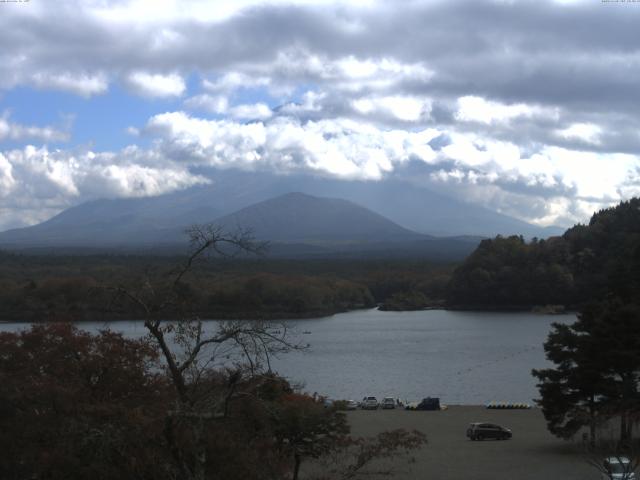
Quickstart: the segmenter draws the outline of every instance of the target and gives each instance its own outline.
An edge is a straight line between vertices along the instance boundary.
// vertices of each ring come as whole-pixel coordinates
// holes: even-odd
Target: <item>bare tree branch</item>
[[[267,244],[255,241],[249,230],[241,229],[233,233],[226,232],[222,227],[213,225],[195,225],[187,230],[190,241],[191,251],[184,262],[170,272],[167,284],[158,286],[151,281],[149,275],[144,276],[141,290],[136,292],[123,286],[110,288],[115,294],[112,303],[120,299],[126,299],[138,307],[143,315],[145,327],[160,349],[177,395],[177,404],[168,413],[165,428],[165,435],[173,456],[180,466],[180,477],[192,480],[203,480],[205,475],[206,457],[205,422],[228,416],[229,404],[234,396],[240,394],[237,390],[238,383],[242,380],[242,371],[248,367],[252,377],[258,374],[263,360],[271,371],[270,356],[301,347],[287,340],[285,327],[277,331],[285,334],[272,333],[271,324],[260,321],[221,322],[214,332],[208,333],[203,327],[202,321],[191,310],[188,299],[184,294],[184,278],[195,269],[195,263],[211,252],[222,257],[233,257],[240,254],[259,254],[265,251]],[[209,379],[203,377],[206,373],[205,369],[214,362],[216,354],[222,347],[227,356],[239,354],[242,360],[232,371],[227,370],[229,379],[225,387],[221,389],[212,388]],[[188,455],[181,451],[175,439],[176,424],[191,431],[193,446]],[[200,357],[208,346],[214,347],[213,354],[202,365]]]

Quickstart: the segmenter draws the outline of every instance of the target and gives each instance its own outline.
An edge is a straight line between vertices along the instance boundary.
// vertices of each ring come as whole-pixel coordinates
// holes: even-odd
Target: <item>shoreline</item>
[[[575,310],[551,311],[541,311],[534,308],[521,309],[511,308],[485,308],[433,306],[417,309],[398,310],[394,309],[381,309],[380,306],[331,310],[321,312],[291,313],[272,313],[264,315],[244,313],[240,315],[224,315],[206,316],[210,318],[201,318],[202,321],[260,320],[267,321],[313,320],[325,318],[339,314],[370,310],[394,313],[431,311],[474,312],[499,314],[506,313],[530,313],[542,316],[558,316],[576,314]],[[67,320],[59,319],[34,321],[25,319],[0,319],[0,324],[37,324],[69,322],[78,324],[95,322],[114,323],[132,321],[142,321],[144,319],[119,316],[111,318]]]

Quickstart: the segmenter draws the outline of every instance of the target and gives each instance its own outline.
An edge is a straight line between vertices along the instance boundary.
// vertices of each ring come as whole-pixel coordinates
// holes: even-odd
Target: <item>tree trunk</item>
[[[294,456],[294,460],[295,462],[294,466],[293,479],[291,480],[298,480],[300,466],[301,464],[301,458],[299,454],[295,452]]]
[[[206,459],[207,455],[206,446],[206,441],[204,437],[204,421],[200,418],[195,418],[194,433],[195,452],[194,453],[195,458],[194,473],[194,480],[205,480],[206,474]]]
[[[589,445],[591,449],[595,449],[596,445],[596,436],[597,428],[596,430],[597,425],[596,414],[595,399],[592,395],[589,405]]]
[[[626,411],[621,413],[620,420],[621,420],[620,425],[620,448],[624,448],[630,444],[629,426],[629,421],[628,416]]]

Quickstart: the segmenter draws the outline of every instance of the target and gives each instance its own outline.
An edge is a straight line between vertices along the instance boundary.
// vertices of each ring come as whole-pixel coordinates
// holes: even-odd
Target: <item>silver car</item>
[[[372,396],[365,396],[362,401],[361,404],[361,408],[364,409],[377,409],[379,405],[379,404],[376,397]]]
[[[394,398],[390,397],[386,397],[382,400],[381,404],[381,408],[384,409],[394,409],[396,405],[396,402]]]

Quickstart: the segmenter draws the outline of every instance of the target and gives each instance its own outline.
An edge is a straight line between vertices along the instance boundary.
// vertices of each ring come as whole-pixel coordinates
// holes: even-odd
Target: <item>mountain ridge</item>
[[[411,184],[394,180],[382,182],[348,182],[316,177],[298,176],[258,175],[235,171],[220,171],[210,185],[199,186],[155,197],[95,200],[72,207],[37,225],[0,232],[0,244],[20,247],[42,245],[64,246],[69,244],[126,246],[131,244],[174,243],[184,241],[183,230],[192,224],[213,222],[217,219],[229,220],[241,210],[264,201],[292,192],[325,198],[334,198],[354,203],[386,218],[412,234],[485,237],[501,234],[521,234],[527,237],[544,237],[551,233],[529,224],[470,204],[464,204]]]
[[[416,240],[425,236],[402,227],[379,214],[348,200],[324,197],[318,197],[299,192],[291,192],[249,206],[215,220],[215,223],[232,230],[235,226],[250,228],[256,238],[270,241],[286,243],[315,243],[348,241],[363,242],[379,242]],[[333,227],[333,231],[326,228]]]

